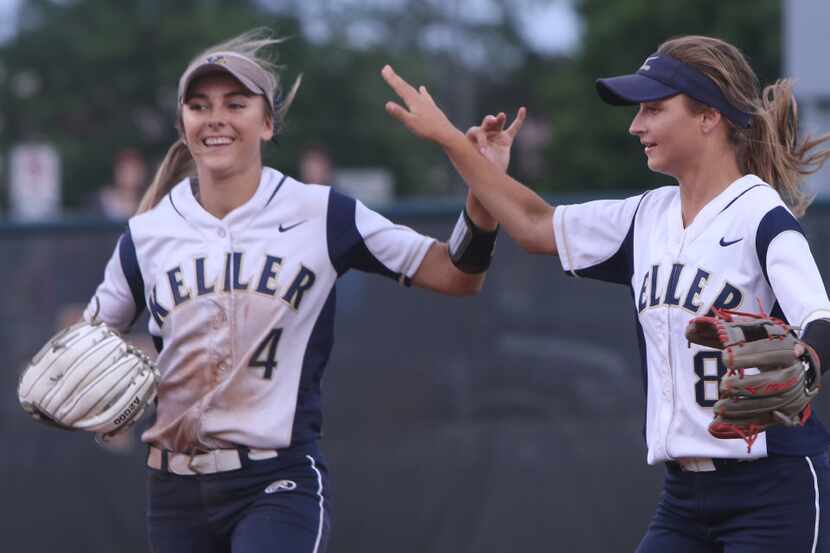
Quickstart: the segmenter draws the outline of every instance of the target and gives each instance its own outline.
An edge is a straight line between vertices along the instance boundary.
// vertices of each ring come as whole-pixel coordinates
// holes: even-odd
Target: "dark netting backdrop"
[[[659,494],[663,467],[647,467],[643,439],[644,399],[630,291],[624,287],[566,277],[556,258],[526,255],[504,234],[498,240],[495,262],[480,297],[462,299],[443,297],[372,275],[349,273],[338,282],[335,347],[324,380],[325,421],[323,447],[334,479],[334,517],[330,553],[464,553],[633,551],[650,518]],[[0,503],[3,551],[33,553],[135,553],[147,551],[144,526],[144,448],[137,438],[147,419],[126,439],[104,450],[88,434],[57,431],[32,422],[17,405],[16,386],[21,368],[58,326],[72,320],[94,291],[121,230],[120,225],[88,222],[74,225],[0,226],[0,278],[4,284],[0,346],[6,365],[0,377]],[[456,216],[454,209],[385,211],[395,220],[442,239],[449,234]],[[830,276],[830,210],[816,205],[804,223],[822,272]],[[136,340],[146,347],[146,318],[135,327]],[[830,422],[830,400],[820,396],[817,410]]]

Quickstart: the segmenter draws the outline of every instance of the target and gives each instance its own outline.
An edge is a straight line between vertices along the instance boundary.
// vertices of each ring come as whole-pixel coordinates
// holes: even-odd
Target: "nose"
[[[630,125],[629,129],[629,133],[635,136],[639,136],[644,134],[645,130],[643,125],[641,116],[642,112],[642,109],[639,109],[635,115]]]
[[[222,128],[226,125],[225,124],[222,120],[219,119],[214,116],[209,122],[208,120],[208,127],[212,130],[217,130]]]

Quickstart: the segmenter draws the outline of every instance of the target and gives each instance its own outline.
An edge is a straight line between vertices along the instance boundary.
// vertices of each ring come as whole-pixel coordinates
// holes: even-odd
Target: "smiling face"
[[[642,103],[629,129],[630,134],[637,136],[643,146],[649,168],[653,171],[669,175],[679,179],[689,167],[696,166],[703,150],[704,135],[701,114],[695,114],[690,110],[685,97],[679,94],[669,98],[657,101]]]
[[[229,73],[217,72],[195,79],[189,88],[182,107],[182,122],[184,137],[200,175],[210,174],[215,178],[225,178],[248,171],[254,165],[261,168],[261,142],[273,138],[273,125],[264,97],[253,94]]]

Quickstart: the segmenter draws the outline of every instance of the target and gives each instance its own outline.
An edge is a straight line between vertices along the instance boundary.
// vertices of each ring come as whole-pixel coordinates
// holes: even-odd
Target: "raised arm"
[[[556,254],[553,223],[554,207],[530,189],[509,176],[497,165],[482,154],[477,146],[450,122],[436,104],[423,85],[417,90],[394,72],[389,65],[382,69],[382,77],[404,102],[406,108],[394,102],[387,102],[386,111],[400,121],[415,135],[432,141],[442,146],[458,172],[484,207],[499,221],[507,233],[528,252]],[[518,132],[515,121],[505,132]],[[524,111],[522,107],[516,121],[524,120]]]
[[[482,271],[469,273],[462,270],[452,261],[449,249],[449,244],[445,242],[434,242],[430,248],[412,279],[412,284],[419,287],[450,295],[464,296],[478,293],[482,288],[486,272]],[[494,241],[497,224],[496,219],[488,213],[472,193],[468,193],[466,204],[466,211],[477,232],[483,235],[485,241],[484,248],[493,242],[488,240],[487,235],[491,234]],[[488,257],[492,252],[492,246],[489,252],[484,252]]]

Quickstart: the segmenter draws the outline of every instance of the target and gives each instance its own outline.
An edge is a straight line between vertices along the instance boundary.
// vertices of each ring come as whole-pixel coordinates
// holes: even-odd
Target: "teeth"
[[[232,143],[232,139],[228,137],[208,137],[203,140],[204,144],[208,146],[219,145],[224,145]]]

